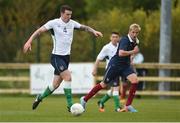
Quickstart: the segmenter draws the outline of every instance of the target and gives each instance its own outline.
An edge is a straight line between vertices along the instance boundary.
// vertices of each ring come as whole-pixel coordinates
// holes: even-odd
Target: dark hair
[[[111,34],[115,34],[120,36],[120,33],[113,31],[115,32],[111,32]]]
[[[60,9],[60,12],[62,13],[66,12],[64,11],[66,10],[72,11],[72,8],[68,5],[62,5]]]

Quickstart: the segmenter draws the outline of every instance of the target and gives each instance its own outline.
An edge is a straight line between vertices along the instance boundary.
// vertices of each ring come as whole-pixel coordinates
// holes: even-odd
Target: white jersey
[[[106,44],[102,49],[98,55],[97,58],[99,60],[104,60],[102,59],[106,58],[106,68],[108,64],[110,59],[114,56],[117,51],[118,45],[117,43],[117,46],[113,45],[111,41],[110,43]]]
[[[47,30],[51,30],[51,34],[53,41],[53,47],[52,54],[61,55],[70,55],[71,49],[71,44],[72,44],[74,28],[80,28],[81,24],[75,21],[70,19],[68,23],[63,22],[61,18],[59,18],[57,19],[51,20],[47,22],[44,26]]]

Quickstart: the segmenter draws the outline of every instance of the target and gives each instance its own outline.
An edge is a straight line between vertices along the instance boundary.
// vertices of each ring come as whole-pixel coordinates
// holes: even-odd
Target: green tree
[[[172,62],[180,62],[180,57],[176,57],[179,56],[179,51],[180,41],[179,43],[180,35],[180,29],[179,31],[180,27],[180,22],[179,24],[180,20],[180,15],[179,17],[180,13],[180,3],[179,3],[175,6],[177,7],[173,9],[172,12],[172,56],[171,54],[172,58]]]
[[[123,0],[85,0],[87,5],[86,8],[87,13],[93,14],[97,12],[97,11],[101,11],[106,12],[113,9],[113,8],[117,8],[122,10],[124,12],[131,12],[135,11],[139,9],[143,9],[146,13],[149,13],[155,10],[158,10],[161,2],[160,0],[125,0],[127,1]]]
[[[73,10],[73,19],[77,20],[84,24],[89,25],[98,30],[102,31],[105,37],[96,39],[96,52],[97,54],[105,43],[109,42],[109,36],[112,31],[117,31],[121,33],[121,35],[126,35],[128,31],[128,28],[131,23],[138,23],[142,26],[142,31],[139,36],[140,42],[140,50],[144,53],[145,57],[145,61],[150,62],[158,62],[159,46],[160,11],[158,10],[159,2],[161,0],[152,0],[151,2],[155,6],[148,8],[147,6],[150,1],[146,0],[142,1],[138,0],[125,1],[117,0],[108,0],[104,1],[100,0],[80,0],[80,4],[77,0],[70,0],[66,1],[62,0],[55,0],[51,1],[47,0],[35,0],[28,2],[25,0],[0,0],[0,51],[1,53],[0,58],[0,62],[35,62],[36,54],[36,41],[34,41],[33,46],[33,51],[28,54],[30,55],[24,55],[22,52],[22,48],[24,43],[34,30],[41,26],[49,20],[59,17],[59,9],[60,5],[64,4],[68,4],[72,6]],[[75,31],[75,35],[74,40],[72,47],[72,54],[71,58],[73,62],[86,61],[93,61],[93,36],[83,32]],[[178,0],[173,0],[174,2],[172,13],[172,56],[172,62],[179,62],[180,60],[178,56],[179,40],[180,33],[179,28],[180,27],[179,22],[180,8]],[[49,56],[51,52],[52,48],[52,40],[49,33],[47,33],[40,36],[40,42],[42,46],[40,53],[41,58],[41,62],[49,62]]]
[[[1,51],[0,61],[3,62],[8,62],[6,61],[12,62],[14,61],[14,57],[16,56],[17,49],[18,50],[22,47],[23,41],[26,37],[29,32],[29,30],[32,30],[33,26],[34,24],[35,26],[35,21],[38,17],[35,13],[40,10],[40,1],[36,0],[33,0],[35,1],[30,3],[26,2],[22,2],[21,0],[12,1],[8,0],[2,0],[0,3],[1,12],[0,15],[0,23],[1,27],[0,28],[1,32],[0,39],[1,43],[0,47]],[[33,8],[32,7],[32,6],[37,6]]]

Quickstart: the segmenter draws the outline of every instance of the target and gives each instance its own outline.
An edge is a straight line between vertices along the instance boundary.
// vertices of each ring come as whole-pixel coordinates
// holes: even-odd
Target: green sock
[[[115,106],[115,110],[116,109],[120,107],[119,96],[113,96]]]
[[[110,96],[107,94],[105,94],[100,100],[100,102],[104,104],[104,103],[110,99]]]
[[[48,95],[52,94],[53,91],[50,90],[48,86],[45,91],[39,96],[40,101],[41,100],[48,96]]]
[[[66,97],[68,107],[71,107],[73,103],[72,100],[72,94],[71,89],[67,88],[64,88],[64,93]]]

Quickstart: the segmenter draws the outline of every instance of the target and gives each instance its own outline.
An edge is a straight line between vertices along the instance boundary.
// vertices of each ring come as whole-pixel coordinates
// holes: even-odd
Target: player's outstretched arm
[[[28,50],[31,51],[31,45],[33,40],[43,32],[47,31],[47,29],[46,28],[42,26],[43,27],[41,27],[34,32],[26,42],[24,45],[23,50],[23,51],[25,54]]]
[[[85,25],[81,25],[80,29],[85,31],[93,33],[96,37],[100,37],[98,36],[103,37],[103,34],[101,32],[97,31],[90,27]]]

